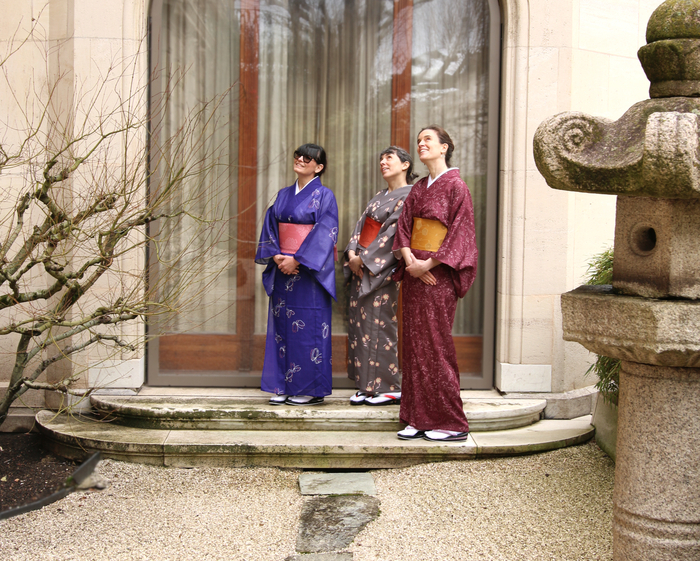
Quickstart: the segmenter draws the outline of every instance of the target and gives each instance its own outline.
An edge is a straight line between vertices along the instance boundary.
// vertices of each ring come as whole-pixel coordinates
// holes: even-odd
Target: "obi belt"
[[[314,224],[299,224],[279,222],[279,235],[280,251],[285,254],[289,254],[294,255],[299,249],[301,245],[313,228]],[[337,246],[334,246],[334,257],[337,262]]]
[[[410,248],[432,252],[438,251],[447,233],[447,227],[437,220],[415,217],[413,220],[413,227],[410,245]]]
[[[359,239],[359,245],[366,248],[375,240],[380,230],[382,225],[378,222],[367,216],[364,223]]]

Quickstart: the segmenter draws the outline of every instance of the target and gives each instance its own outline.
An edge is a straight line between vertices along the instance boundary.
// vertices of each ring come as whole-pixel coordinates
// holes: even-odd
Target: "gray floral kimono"
[[[397,353],[398,330],[397,319],[399,283],[392,280],[391,276],[398,263],[391,250],[396,230],[396,224],[411,186],[405,186],[390,192],[382,190],[369,203],[355,228],[345,251],[344,275],[350,286],[349,311],[349,336],[348,377],[354,381],[358,390],[371,393],[381,393],[400,390],[400,377]],[[366,247],[359,245],[362,230],[367,216],[381,225],[376,238]],[[362,279],[353,274],[348,264],[348,253],[350,249],[362,257],[364,274]]]

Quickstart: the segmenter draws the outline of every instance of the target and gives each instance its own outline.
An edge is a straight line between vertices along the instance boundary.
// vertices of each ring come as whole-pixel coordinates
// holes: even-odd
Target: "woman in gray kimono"
[[[397,351],[398,330],[397,319],[399,284],[390,278],[398,263],[391,250],[396,229],[396,224],[405,200],[411,189],[409,182],[416,178],[412,171],[413,163],[409,154],[402,148],[391,146],[380,154],[380,169],[387,186],[370,201],[355,228],[345,251],[344,271],[346,280],[350,281],[348,377],[354,381],[358,390],[350,399],[351,405],[384,405],[399,404],[401,399],[400,378]]]

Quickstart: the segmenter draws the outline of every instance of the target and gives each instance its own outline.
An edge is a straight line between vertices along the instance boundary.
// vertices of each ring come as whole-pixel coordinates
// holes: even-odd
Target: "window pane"
[[[166,222],[160,237],[168,243],[153,244],[152,253],[158,253],[163,291],[178,291],[183,284],[187,287],[181,298],[186,305],[168,319],[166,331],[197,333],[233,333],[236,329],[236,268],[235,264],[236,240],[235,217],[237,213],[235,191],[237,169],[238,107],[237,90],[231,88],[239,78],[239,10],[233,0],[163,0],[161,46],[154,46],[153,56],[157,56],[154,80],[160,91],[171,94],[163,118],[161,138],[166,139],[176,134],[183,125],[194,117],[186,145],[178,154],[182,161],[194,162],[203,174],[186,181],[171,202],[171,210],[188,209],[197,219],[186,217]],[[200,256],[207,251],[204,265]]]

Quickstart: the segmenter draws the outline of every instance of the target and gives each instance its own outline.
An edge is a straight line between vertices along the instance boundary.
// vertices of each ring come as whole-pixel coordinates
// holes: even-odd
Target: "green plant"
[[[593,373],[599,378],[595,386],[601,394],[606,402],[617,405],[618,401],[620,360],[604,356],[598,356],[596,360],[587,371],[586,375]],[[593,257],[588,264],[586,285],[597,285],[612,284],[613,262],[613,248],[609,249]]]

